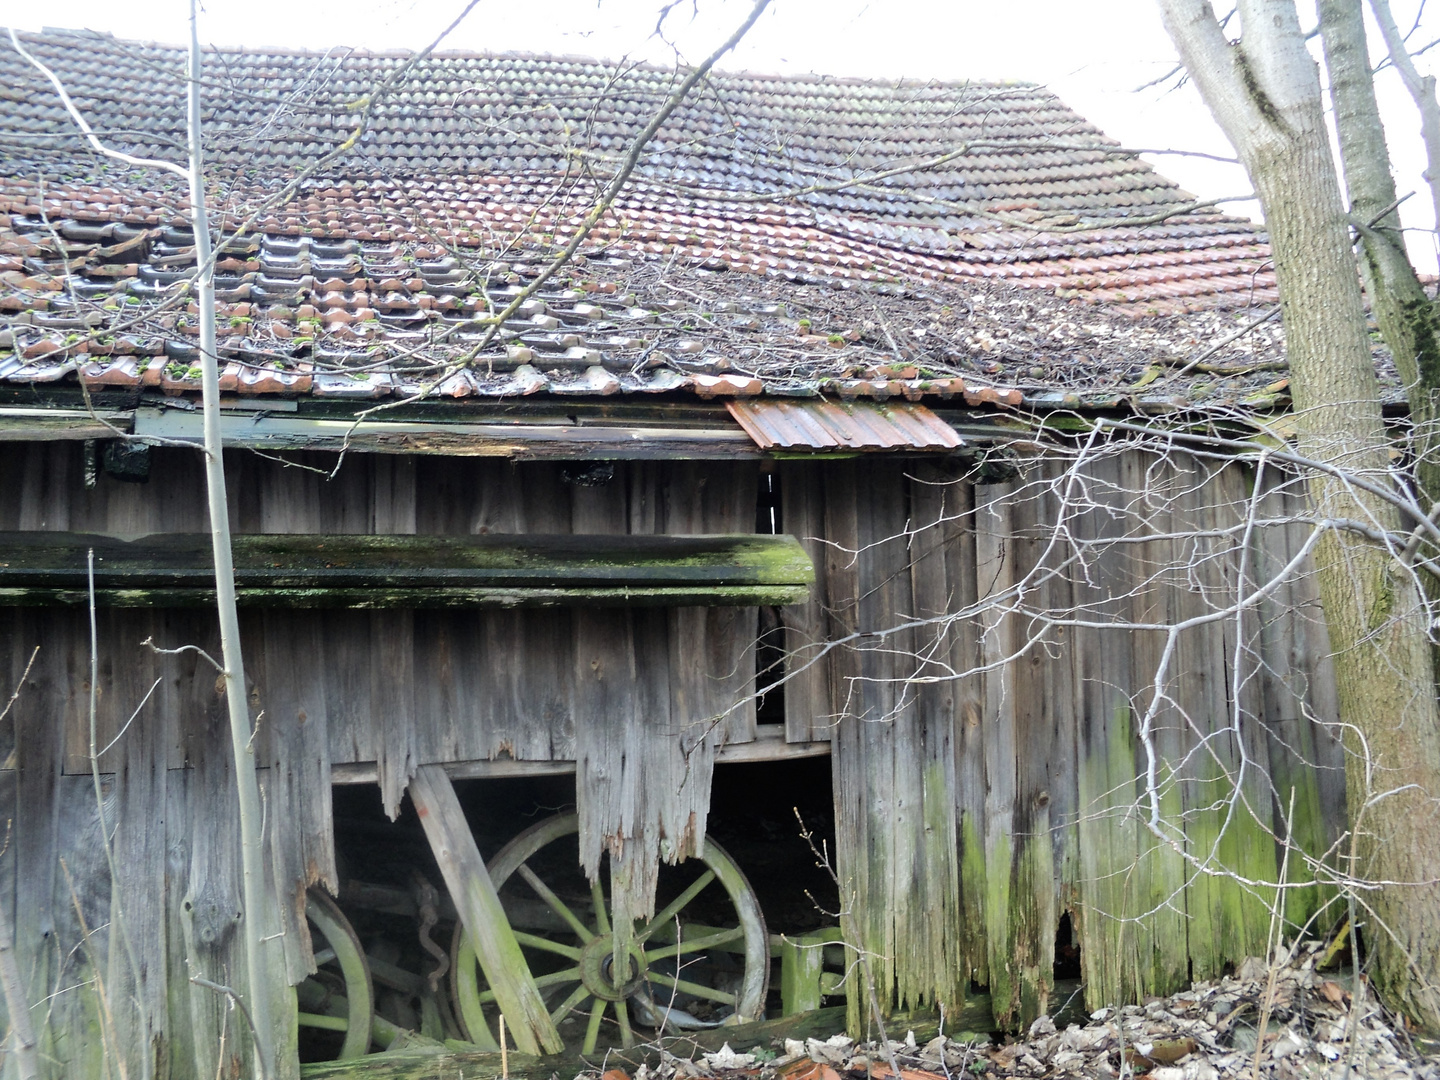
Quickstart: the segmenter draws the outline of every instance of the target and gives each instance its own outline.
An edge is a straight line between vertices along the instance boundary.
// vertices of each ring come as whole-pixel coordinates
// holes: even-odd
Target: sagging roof
[[[627,146],[681,77],[669,69],[552,57],[437,54],[403,70],[355,145],[277,200],[285,185],[356,134],[357,104],[409,62],[408,54],[222,50],[206,58],[206,147],[214,223],[226,231],[255,214],[251,232],[228,245],[218,267],[225,388],[239,393],[362,399],[695,393],[705,397],[823,396],[1043,405],[1272,401],[1278,392],[1279,327],[1262,326],[1177,380],[1173,369],[1276,298],[1266,243],[1247,222],[1188,207],[1191,198],[1035,85],[713,75],[662,126],[628,187],[589,237],[578,261],[534,296],[483,349],[487,323],[572,235]],[[0,380],[32,386],[82,380],[89,386],[182,395],[197,390],[196,317],[184,294],[195,261],[186,194],[176,176],[121,168],[86,149],[51,86],[5,42],[0,55]],[[184,159],[182,51],[83,33],[50,32],[21,38],[61,79],[102,138],[135,155]]]

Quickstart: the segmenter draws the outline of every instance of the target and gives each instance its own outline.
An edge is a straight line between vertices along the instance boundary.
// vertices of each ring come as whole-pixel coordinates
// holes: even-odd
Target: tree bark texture
[[[1383,479],[1389,453],[1347,223],[1325,129],[1318,72],[1306,49],[1293,0],[1239,0],[1244,38],[1236,45],[1226,40],[1209,0],[1159,0],[1166,28],[1208,106],[1238,151],[1262,203],[1280,292],[1300,447],[1308,456]],[[1440,874],[1440,850],[1433,840],[1440,822],[1440,742],[1424,605],[1411,577],[1382,550],[1333,531],[1317,552],[1318,577],[1335,663],[1341,720],[1347,725],[1347,798],[1351,824],[1360,834],[1357,878],[1390,883],[1357,896],[1372,909],[1366,929],[1376,955],[1375,982],[1393,1005],[1433,1031],[1440,1026]],[[1396,513],[1327,476],[1311,481],[1311,497],[1324,518],[1366,518],[1386,529],[1401,527]]]
[[[1328,77],[1352,222],[1360,233],[1360,267],[1373,312],[1406,389],[1415,436],[1416,479],[1428,505],[1440,500],[1440,461],[1436,457],[1436,392],[1440,387],[1440,336],[1435,307],[1428,298],[1406,253],[1385,135],[1377,103],[1368,53],[1361,0],[1320,0],[1318,6]]]
[[[1387,0],[1370,0],[1370,4],[1392,59],[1421,116],[1421,137],[1426,150],[1427,166],[1424,175],[1430,188],[1437,227],[1440,228],[1440,101],[1437,97],[1437,79],[1433,76],[1420,76],[1406,48],[1406,43],[1394,19]]]

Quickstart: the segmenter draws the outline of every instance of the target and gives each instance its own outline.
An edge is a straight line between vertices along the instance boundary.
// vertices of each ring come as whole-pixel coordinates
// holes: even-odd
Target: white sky
[[[1175,149],[1230,156],[1232,152],[1190,86],[1135,89],[1173,69],[1176,61],[1152,0],[776,0],[739,48],[720,64],[727,70],[950,79],[1015,79],[1046,83],[1076,110],[1129,147]],[[680,0],[664,23],[665,41],[653,35],[661,0],[482,0],[443,48],[567,53],[614,59],[624,55],[667,62],[676,54],[697,62],[728,36],[749,10],[752,0]],[[204,41],[222,45],[395,48],[421,48],[463,9],[462,0],[208,0],[201,25]],[[8,15],[21,28],[85,27],[133,38],[179,43],[186,32],[187,0],[52,0]],[[1393,70],[1377,78],[1400,193],[1416,192],[1401,208],[1409,228],[1432,229],[1431,199],[1423,181],[1418,116]],[[1190,156],[1151,156],[1158,169],[1203,199],[1243,194],[1251,190],[1241,168]],[[1412,254],[1423,271],[1436,271],[1435,233],[1416,231],[1409,236]],[[1391,0],[1396,19],[1407,29],[1420,0]],[[1440,36],[1439,17],[1412,38],[1417,46]],[[1313,7],[1300,0],[1302,24],[1314,25]],[[1253,213],[1253,206],[1229,204],[1231,211]],[[1380,38],[1372,31],[1372,55]]]

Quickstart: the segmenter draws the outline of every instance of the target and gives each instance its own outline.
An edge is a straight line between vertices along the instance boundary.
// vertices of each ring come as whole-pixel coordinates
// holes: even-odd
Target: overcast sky
[[[727,70],[948,79],[1012,79],[1046,83],[1072,107],[1127,146],[1229,155],[1233,153],[1189,85],[1136,89],[1174,69],[1176,56],[1160,24],[1154,0],[776,0],[739,48],[721,63]],[[612,59],[627,56],[670,62],[679,54],[696,62],[727,37],[751,7],[751,0],[679,0],[655,35],[661,0],[482,0],[444,48],[561,53]],[[208,0],[202,19],[202,39],[220,45],[395,48],[424,47],[464,8],[459,0]],[[178,43],[186,32],[187,0],[52,0],[17,12],[20,27],[84,27],[128,37]],[[1393,71],[1386,71],[1377,80],[1401,194],[1417,192],[1402,208],[1408,227],[1423,231],[1433,227],[1415,111]],[[1251,189],[1241,169],[1200,158],[1168,154],[1149,157],[1158,169],[1201,198],[1243,195]],[[1436,271],[1435,234],[1417,231],[1410,234],[1411,251],[1423,270]],[[1420,0],[1391,0],[1397,20],[1408,27]],[[1440,18],[1422,27],[1413,40],[1418,46],[1440,35]],[[1313,7],[1300,0],[1302,23],[1313,25]],[[1230,203],[1232,211],[1251,213],[1254,207]]]

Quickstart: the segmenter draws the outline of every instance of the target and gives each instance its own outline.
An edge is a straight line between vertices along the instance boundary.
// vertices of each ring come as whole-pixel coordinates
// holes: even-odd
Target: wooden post
[[[780,939],[782,1016],[791,1016],[821,1007],[821,977],[823,966],[823,945],[809,942],[808,937],[786,937]]]
[[[419,765],[408,789],[462,922],[474,945],[481,967],[520,1052],[529,1054],[560,1053],[565,1048],[533,980],[524,957],[505,916],[498,894],[477,848],[448,775],[440,765]]]

